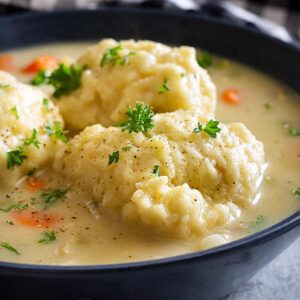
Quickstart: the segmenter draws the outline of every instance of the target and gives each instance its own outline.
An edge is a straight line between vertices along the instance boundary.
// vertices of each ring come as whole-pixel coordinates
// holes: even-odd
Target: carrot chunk
[[[58,65],[58,60],[56,57],[49,55],[44,55],[46,56],[41,56],[35,59],[33,62],[26,66],[21,70],[23,73],[32,74],[37,73],[42,70],[50,70],[56,68]]]
[[[59,220],[58,216],[51,214],[39,211],[35,211],[27,209],[25,210],[19,211],[15,211],[11,213],[11,217],[13,218],[15,222],[28,227],[41,228],[48,228],[54,226]]]
[[[46,183],[44,181],[33,178],[31,178],[27,180],[25,185],[26,189],[30,192],[35,192],[40,190],[45,187]]]
[[[240,95],[240,91],[238,89],[234,88],[232,88],[224,90],[221,96],[222,100],[226,103],[228,104],[235,105],[239,104],[241,99]]]
[[[8,54],[5,54],[0,56],[0,69],[6,71],[12,71],[14,69],[13,64],[13,56]]]

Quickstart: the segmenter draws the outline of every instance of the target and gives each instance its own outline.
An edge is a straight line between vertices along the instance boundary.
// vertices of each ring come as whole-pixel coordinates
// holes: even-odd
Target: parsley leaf
[[[14,106],[11,110],[11,111],[15,116],[17,120],[18,118],[19,120],[20,116],[19,114],[16,106]]]
[[[28,177],[33,177],[35,174],[37,170],[37,168],[32,168],[34,169],[29,170],[27,174]]]
[[[154,175],[160,176],[160,172],[159,167],[158,165],[155,165],[152,172]]]
[[[154,127],[153,118],[155,114],[151,108],[145,104],[139,103],[138,102],[133,110],[129,107],[126,113],[128,117],[128,119],[121,122],[115,125],[117,127],[122,127],[122,131],[128,130],[130,132],[128,133],[136,132],[134,133],[142,132],[146,132]]]
[[[6,220],[6,224],[8,224],[12,226],[14,225],[14,222],[9,220]]]
[[[23,210],[28,208],[29,207],[28,204],[25,204],[21,202],[18,202],[20,203],[10,205],[9,207],[5,208],[0,208],[0,211],[7,213],[12,211],[15,210]]]
[[[40,196],[44,201],[44,202],[46,205],[46,207],[51,204],[52,204],[65,197],[67,193],[70,189],[69,187],[65,189],[59,189],[42,191],[40,194]]]
[[[218,127],[219,123],[218,121],[214,120],[210,120],[206,125],[203,130],[204,131],[212,137],[215,138],[217,137],[217,133],[221,131],[221,128]]]
[[[264,107],[269,110],[269,109],[273,108],[272,107],[271,103],[267,102],[265,104],[264,102]]]
[[[53,136],[57,139],[63,141],[61,142],[67,143],[68,141],[68,139],[65,134],[68,132],[63,130],[62,129],[62,123],[58,121],[55,121],[53,125],[53,127],[50,127],[52,126],[48,124],[44,126],[45,130],[49,136]]]
[[[10,85],[6,84],[1,84],[0,82],[0,88],[5,89],[10,87]]]
[[[127,146],[122,147],[122,150],[126,152],[130,150],[131,148],[131,146],[129,145]]]
[[[109,153],[108,165],[111,165],[113,163],[117,163],[119,160],[119,150],[115,151],[113,151],[110,155]]]
[[[48,112],[49,108],[49,99],[45,98],[43,98],[42,102],[43,104],[43,106]]]
[[[288,134],[295,137],[300,136],[300,129],[294,128],[293,128],[289,123],[285,122],[284,121],[283,126],[286,130],[287,129]]]
[[[24,146],[34,145],[38,150],[41,147],[38,145],[42,144],[37,140],[37,130],[35,129],[33,129],[32,135],[31,137],[24,140]]]
[[[198,121],[198,124],[196,128],[194,128],[193,132],[196,133],[203,131],[207,133],[207,134],[213,138],[216,138],[218,133],[221,131],[221,128],[218,127],[219,123],[218,121],[214,120],[210,120],[203,129],[203,125],[201,125]]]
[[[119,52],[122,50],[122,46],[120,45],[117,46],[109,49],[104,53],[100,62],[100,66],[103,67],[106,65],[112,65],[110,66],[120,65],[124,65],[129,63],[129,57],[135,54],[134,52],[130,52],[126,55],[122,57]]]
[[[203,127],[200,123],[199,121],[196,128],[194,128],[193,132],[196,133],[197,133],[203,130],[203,128],[201,127]]]
[[[80,87],[80,83],[81,77],[85,68],[77,65],[71,65],[69,66],[64,64],[60,64],[57,69],[54,70],[51,74],[47,74],[44,70],[40,71],[37,76],[30,82],[34,85],[49,84],[53,86],[55,90],[53,96],[60,99],[64,95],[68,95]]]
[[[213,55],[211,53],[207,52],[203,52],[202,55],[197,57],[197,61],[200,66],[206,69],[212,66],[213,64]]]
[[[14,254],[20,255],[20,254],[14,247],[9,244],[5,242],[0,242],[0,246],[10,251],[16,253]]]
[[[297,188],[293,190],[293,194],[295,195],[298,200],[300,200],[300,187]]]
[[[38,242],[38,243],[42,243],[46,244],[57,240],[57,238],[55,232],[53,231],[49,232],[46,231],[42,232],[42,237]]]
[[[158,92],[159,94],[163,94],[171,90],[169,89],[168,84],[169,79],[165,78],[163,81],[163,83],[161,87],[160,85]]]
[[[46,72],[45,70],[41,70],[37,75],[31,82],[32,85],[38,86],[43,84],[47,84],[48,82],[48,76],[49,76]]]
[[[18,166],[22,165],[23,162],[26,158],[27,160],[27,155],[25,152],[24,147],[21,146],[16,149],[8,152],[7,153],[7,169],[12,169],[16,166],[18,165]]]

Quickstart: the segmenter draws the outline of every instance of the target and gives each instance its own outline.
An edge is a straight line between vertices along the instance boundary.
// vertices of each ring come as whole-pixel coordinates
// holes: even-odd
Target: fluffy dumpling
[[[62,128],[63,122],[58,110],[50,100],[48,100],[45,94],[37,88],[20,83],[10,74],[0,71],[0,171],[0,187],[3,188],[15,184],[18,179],[27,174],[30,170],[39,168],[50,162],[54,155],[57,143],[56,139],[49,136],[45,128],[47,125],[49,130],[55,125]]]
[[[90,48],[80,57],[76,63],[87,68],[81,79],[81,87],[69,95],[61,98],[57,103],[68,127],[81,130],[90,125],[98,123],[106,127],[114,124],[124,118],[124,114],[129,106],[134,106],[137,100],[152,106],[155,112],[169,112],[181,109],[199,108],[204,115],[213,116],[216,105],[216,94],[215,87],[206,71],[199,66],[196,59],[196,52],[194,48],[188,47],[171,48],[162,44],[149,41],[141,41],[137,42],[132,40],[118,42],[112,39],[106,39]]]
[[[127,223],[140,224],[157,232],[177,236],[199,235],[213,227],[223,225],[238,218],[240,211],[239,206],[249,205],[256,195],[263,173],[265,164],[263,146],[244,125],[239,123],[221,124],[221,131],[215,139],[203,131],[195,133],[198,122],[205,125],[210,119],[202,116],[200,111],[180,111],[154,115],[154,128],[146,133],[130,133],[114,127],[105,128],[100,125],[95,125],[87,128],[59,151],[55,164],[56,170],[62,171],[64,178],[86,192],[98,202],[103,211],[117,215]],[[109,156],[117,152],[117,159],[109,165]]]

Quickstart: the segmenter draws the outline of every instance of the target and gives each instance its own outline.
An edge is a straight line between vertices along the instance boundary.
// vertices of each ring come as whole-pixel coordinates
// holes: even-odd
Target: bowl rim
[[[0,261],[0,275],[2,271],[15,272],[30,272],[40,274],[44,272],[58,276],[62,275],[73,274],[108,272],[144,269],[153,268],[183,263],[192,263],[196,260],[205,259],[221,255],[253,246],[264,243],[295,228],[300,225],[300,209],[299,211],[284,219],[258,232],[232,242],[216,247],[210,249],[197,251],[179,255],[162,258],[132,262],[107,264],[79,265],[68,266],[64,265],[53,265],[9,262]],[[183,11],[162,11],[153,9],[133,8],[118,8],[107,7],[91,10],[87,9],[69,10],[62,10],[51,12],[30,12],[20,13],[16,15],[1,17],[0,23],[13,22],[14,20],[25,21],[29,19],[36,18],[53,17],[61,15],[99,13],[103,13],[107,12],[114,13],[119,13],[123,12],[128,13],[154,15],[162,15],[202,19],[208,21],[216,23],[236,29],[253,33],[262,37],[273,41],[300,53],[300,43],[295,42],[289,43],[275,38],[250,27],[222,19],[222,20],[200,13],[202,12],[194,13]],[[19,49],[23,47],[17,47],[13,49]]]

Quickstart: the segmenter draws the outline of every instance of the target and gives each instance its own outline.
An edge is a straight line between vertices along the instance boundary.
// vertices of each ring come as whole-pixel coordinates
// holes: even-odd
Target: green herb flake
[[[300,129],[294,128],[291,126],[292,125],[286,122],[285,123],[284,121],[283,126],[287,131],[290,136],[296,137],[300,136]]]
[[[136,54],[134,53],[136,52],[129,52],[127,55],[123,56],[120,55],[120,51],[123,49],[121,45],[119,45],[115,47],[109,49],[104,53],[100,62],[100,66],[103,67],[107,65],[115,66],[118,65],[125,65],[129,63],[129,57]]]
[[[37,139],[37,131],[38,130],[34,129],[33,130],[31,137],[24,140],[24,146],[28,146],[33,145],[38,149],[40,148],[40,144],[41,144]]]
[[[192,130],[194,131],[192,132],[197,133],[203,130],[202,125],[201,126],[200,122],[198,122],[197,127]]]
[[[47,84],[48,83],[48,79],[49,75],[47,74],[45,70],[41,70],[37,75],[31,82],[32,85],[38,86],[43,84]]]
[[[45,98],[43,98],[42,103],[45,110],[48,111],[49,109],[49,103],[50,103],[49,99]]]
[[[249,232],[253,232],[253,231],[255,232],[260,229],[265,225],[266,221],[266,217],[262,215],[259,215],[255,220],[255,221],[250,222],[249,225]]]
[[[114,151],[110,154],[109,155],[108,161],[108,165],[110,165],[114,163],[117,163],[119,160],[119,150],[115,151]]]
[[[152,173],[157,176],[160,176],[160,172],[159,167],[158,165],[155,165],[153,169]]]
[[[59,200],[65,198],[66,195],[70,188],[66,188],[66,189],[45,190],[40,193],[40,196],[46,205],[46,209],[49,205],[53,204]]]
[[[72,65],[60,64],[57,69],[54,70],[51,74],[47,74],[44,70],[40,71],[37,76],[30,82],[34,85],[48,84],[53,86],[55,90],[53,96],[57,98],[61,98],[62,96],[71,94],[71,93],[79,88],[82,75],[85,68],[78,65]]]
[[[211,53],[207,52],[203,52],[202,55],[197,56],[197,61],[200,66],[206,69],[212,66],[213,64],[213,55]]]
[[[19,120],[20,116],[19,114],[16,106],[14,106],[11,110],[11,111],[14,115],[17,120],[18,118]]]
[[[35,174],[37,170],[37,168],[32,168],[34,169],[29,170],[27,174],[28,177],[33,177]]]
[[[131,146],[129,145],[127,146],[122,147],[122,150],[126,152],[130,150],[131,148]]]
[[[14,225],[14,222],[9,220],[8,221],[7,219],[6,224],[10,225]]]
[[[20,255],[20,254],[14,247],[9,244],[5,242],[0,242],[0,246],[3,248],[8,250],[18,255]]]
[[[265,104],[264,102],[264,107],[268,110],[270,110],[272,107],[271,103],[267,102]]]
[[[168,85],[168,83],[169,79],[165,78],[164,78],[162,86],[160,86],[158,92],[159,94],[163,94],[169,91],[170,91],[170,89]]]
[[[55,121],[52,128],[50,124],[45,125],[44,128],[47,133],[49,136],[53,136],[57,139],[62,141],[63,143],[67,143],[68,141],[68,139],[65,134],[68,132],[63,130],[62,129],[62,123],[58,121]]]
[[[20,202],[16,204],[13,204],[9,206],[6,208],[0,208],[0,211],[7,213],[12,211],[15,210],[20,210],[18,211],[26,209],[29,207],[28,204],[25,204],[21,202]]]
[[[7,169],[12,169],[16,166],[18,166],[22,165],[23,162],[26,158],[27,160],[27,155],[25,152],[24,147],[19,146],[17,149],[7,152]]]
[[[298,200],[300,200],[300,187],[297,188],[292,191],[294,195],[295,195]]]
[[[10,88],[10,85],[6,84],[1,84],[0,82],[0,87],[1,89],[5,89]]]
[[[210,137],[215,138],[217,137],[217,132],[218,134],[221,130],[222,129],[218,127],[219,123],[218,121],[214,120],[210,120],[205,126],[204,128],[198,121],[198,124],[196,128],[194,128],[193,132],[196,133],[203,131],[207,133]]]
[[[42,236],[40,240],[37,242],[40,243],[47,244],[51,242],[56,241],[57,239],[55,232],[53,231],[49,232],[45,231],[43,233],[42,231]]]
[[[128,117],[128,119],[121,122],[115,125],[117,127],[122,127],[122,131],[128,130],[129,133],[136,132],[134,133],[142,132],[146,132],[154,127],[153,118],[155,114],[151,108],[145,104],[139,103],[138,102],[133,110],[129,107],[126,113]]]

